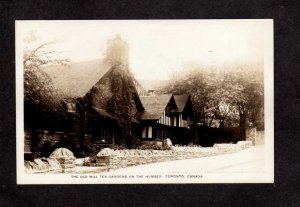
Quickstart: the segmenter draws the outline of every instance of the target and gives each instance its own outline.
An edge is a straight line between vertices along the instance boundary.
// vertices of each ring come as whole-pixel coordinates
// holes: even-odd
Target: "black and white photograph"
[[[20,20],[15,22],[16,60],[17,184],[108,184],[187,183],[274,183],[274,142],[273,19],[242,19],[186,20]]]

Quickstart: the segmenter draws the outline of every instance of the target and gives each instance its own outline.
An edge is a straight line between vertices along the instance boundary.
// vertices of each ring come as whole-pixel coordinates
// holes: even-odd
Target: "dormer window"
[[[76,112],[76,104],[74,103],[69,103],[71,102],[67,103],[67,112],[74,113]]]
[[[149,97],[150,96],[154,96],[155,95],[154,90],[148,90]]]

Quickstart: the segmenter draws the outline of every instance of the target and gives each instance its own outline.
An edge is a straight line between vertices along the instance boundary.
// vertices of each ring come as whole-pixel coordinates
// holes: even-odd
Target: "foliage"
[[[156,142],[151,142],[151,141],[149,142],[144,142],[140,144],[142,145],[137,146],[136,149],[143,150],[168,150],[172,149],[170,147],[158,145]]]
[[[152,142],[148,142],[150,143],[145,143],[138,147],[137,149],[144,150],[163,150],[163,147],[156,144]]]
[[[121,139],[118,144],[125,144],[127,148],[131,148],[132,146],[131,123],[133,118],[135,114],[134,114],[132,109],[133,105],[132,101],[134,93],[134,86],[132,78],[128,71],[121,68],[120,69],[121,65],[114,65],[112,72],[111,88],[114,93],[109,101],[110,110],[112,114],[116,117],[121,128]]]
[[[196,117],[196,122],[206,126],[217,126],[221,127],[228,126],[238,126],[243,127],[251,123],[256,126],[257,126],[263,110],[263,82],[262,65],[234,65],[232,66],[224,66],[223,70],[214,68],[194,67],[183,72],[178,75],[175,74],[170,84],[163,89],[160,93],[170,93],[181,94],[186,93],[190,94],[193,102],[194,110]]]
[[[261,71],[257,70],[250,70],[248,67],[250,66],[244,66],[234,73],[232,72],[227,75],[227,82],[229,87],[228,90],[231,94],[231,100],[230,104],[234,107],[239,117],[239,126],[244,127],[250,124],[257,126],[257,122],[259,113],[263,112],[264,89],[263,86],[263,75]]]
[[[69,61],[66,59],[56,58],[54,57],[55,51],[49,49],[50,44],[51,46],[55,42],[39,43],[37,45],[37,39],[35,35],[31,33],[31,36],[25,40],[28,44],[24,51],[23,58],[24,80],[24,92],[25,114],[30,114],[31,120],[37,119],[37,117],[46,116],[60,116],[63,112],[63,108],[59,101],[60,99],[53,87],[52,80],[41,68],[46,66],[55,65],[66,65]]]
[[[111,148],[114,150],[123,150],[127,149],[125,145],[113,145]]]
[[[90,161],[93,162],[97,161],[96,160],[96,156],[100,151],[100,150],[104,148],[103,143],[101,140],[97,140],[93,142],[88,144],[86,147],[85,152],[86,155],[90,157]]]
[[[33,101],[37,104],[43,103],[47,103],[53,99],[55,91],[54,91],[51,79],[45,72],[41,70],[41,67],[60,64],[61,65],[66,65],[69,60],[61,59],[51,58],[50,54],[54,53],[54,51],[48,51],[47,46],[54,43],[48,42],[50,43],[45,43],[33,49],[25,49],[23,58],[24,76],[24,97],[25,101]]]
[[[139,138],[133,138],[132,143],[132,147],[133,149],[137,149],[138,147],[142,145],[142,140]]]
[[[203,126],[195,126],[194,129],[197,133],[198,137],[198,142],[201,146],[206,147],[212,146],[216,143],[236,143],[239,141],[245,140],[245,128],[241,127],[233,127],[219,128]]]

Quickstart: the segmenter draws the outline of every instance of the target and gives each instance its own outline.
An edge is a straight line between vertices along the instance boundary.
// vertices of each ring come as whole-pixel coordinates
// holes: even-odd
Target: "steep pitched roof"
[[[105,59],[98,59],[94,60],[80,62],[71,62],[69,66],[53,66],[42,68],[44,72],[48,74],[52,80],[54,87],[61,95],[75,98],[78,97],[83,97],[99,80],[110,68],[110,65],[105,63]],[[157,80],[139,80],[134,79],[134,82],[139,93],[140,94],[145,94],[148,89],[155,89],[160,88],[167,84],[169,81]]]
[[[172,112],[183,112],[185,106],[189,98],[189,95],[188,94],[184,94],[182,95],[174,95],[174,97],[176,104],[178,108],[178,109],[173,110]]]
[[[124,70],[119,66],[112,66],[98,81],[96,84],[94,84],[84,97],[87,103],[93,108],[101,115],[105,115],[105,117],[114,117],[114,104],[110,101],[118,99],[122,97],[126,97],[133,98],[134,104],[136,104],[131,106],[136,108],[137,112],[140,112],[144,110],[144,108],[141,102],[135,87],[133,79],[129,71]],[[118,98],[114,98],[114,96],[118,96]],[[124,92],[124,87],[127,89]]]
[[[155,120],[160,118],[168,103],[172,96],[172,94],[163,94],[165,95],[148,96],[144,96],[140,97],[142,103],[145,109],[140,115],[138,118],[140,120]]]
[[[99,59],[95,60],[88,61],[75,63],[75,61],[68,66],[55,66],[43,68],[43,69],[51,78],[55,89],[57,89],[59,93],[64,94],[71,97],[81,97],[85,95],[93,86],[109,69],[109,65],[107,65],[103,59]]]

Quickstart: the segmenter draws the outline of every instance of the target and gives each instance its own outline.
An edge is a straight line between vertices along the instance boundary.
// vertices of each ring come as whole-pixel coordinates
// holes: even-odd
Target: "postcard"
[[[204,183],[274,183],[274,118],[273,19],[200,20],[185,20],[22,20],[15,22],[16,34],[16,58],[17,184],[101,184]]]

